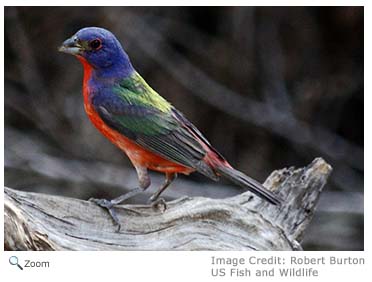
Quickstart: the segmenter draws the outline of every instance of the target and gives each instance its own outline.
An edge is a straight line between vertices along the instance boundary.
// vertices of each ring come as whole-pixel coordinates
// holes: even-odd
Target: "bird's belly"
[[[147,167],[148,169],[163,172],[174,172],[179,173],[188,174],[196,170],[195,169],[181,165],[177,163],[168,160],[140,146],[124,136],[115,130],[112,129],[107,125],[104,122],[93,108],[89,103],[85,103],[85,109],[88,116],[91,121],[98,130],[107,138],[114,144],[127,154],[134,166],[138,166]]]

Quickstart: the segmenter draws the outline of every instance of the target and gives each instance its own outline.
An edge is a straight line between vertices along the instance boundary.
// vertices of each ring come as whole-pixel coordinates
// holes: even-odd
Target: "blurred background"
[[[364,178],[363,145],[364,88],[363,42],[364,14],[363,7],[256,7],[53,7],[5,7],[5,185],[16,189],[81,198],[100,197],[112,198],[137,185],[137,176],[126,156],[101,135],[90,123],[84,111],[81,90],[83,72],[79,62],[71,56],[57,52],[57,47],[80,28],[88,26],[100,26],[111,30],[123,44],[137,70],[151,86],[186,115],[233,165],[262,182],[273,170],[291,166],[300,167],[306,166],[316,157],[322,157],[333,166],[334,170],[321,198],[317,211],[303,242],[304,250],[363,250],[363,184]],[[167,201],[184,195],[223,198],[240,193],[239,189],[226,182],[214,183],[196,173],[187,178],[181,176],[164,195]],[[151,193],[163,180],[162,175],[153,173]],[[138,203],[146,200],[149,194],[131,200]]]

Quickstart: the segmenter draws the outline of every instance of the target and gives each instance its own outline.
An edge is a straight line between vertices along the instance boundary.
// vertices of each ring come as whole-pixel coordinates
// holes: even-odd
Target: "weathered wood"
[[[90,202],[64,197],[18,191],[5,187],[5,250],[12,250],[297,250],[301,249],[300,243],[307,226],[313,216],[318,199],[332,169],[323,159],[317,158],[309,166],[299,169],[290,168],[274,171],[265,182],[265,186],[278,193],[284,200],[284,204],[280,207],[273,206],[262,201],[248,192],[227,199],[214,199],[199,197],[192,198],[186,197],[167,203],[167,208],[165,212],[147,205],[122,205],[117,207],[119,219],[123,227],[118,234],[107,212]]]

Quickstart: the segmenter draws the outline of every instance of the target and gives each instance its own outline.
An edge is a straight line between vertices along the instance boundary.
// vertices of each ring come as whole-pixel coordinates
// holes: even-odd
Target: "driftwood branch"
[[[312,218],[321,192],[332,169],[324,160],[318,158],[305,168],[297,169],[291,168],[274,171],[265,182],[266,187],[278,193],[286,202],[280,207],[276,207],[262,201],[248,192],[227,199],[194,198],[186,197],[167,203],[167,208],[164,212],[147,205],[121,205],[116,208],[123,228],[118,234],[107,212],[90,202],[70,198],[25,192],[5,188],[5,250],[12,250],[297,250],[301,249],[300,243],[307,227]]]

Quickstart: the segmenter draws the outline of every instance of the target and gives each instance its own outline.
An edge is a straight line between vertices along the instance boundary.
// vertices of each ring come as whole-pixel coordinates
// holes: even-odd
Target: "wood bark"
[[[213,199],[201,197],[185,197],[169,202],[165,211],[148,205],[121,205],[116,208],[122,227],[118,233],[107,212],[91,202],[65,197],[19,191],[5,187],[5,232],[5,250],[12,250],[274,250],[302,250],[300,243],[313,216],[319,197],[332,169],[323,159],[318,158],[306,167],[298,169],[292,167],[274,171],[263,184],[268,188],[278,194],[284,201],[280,207],[271,205],[247,192],[226,199]]]

